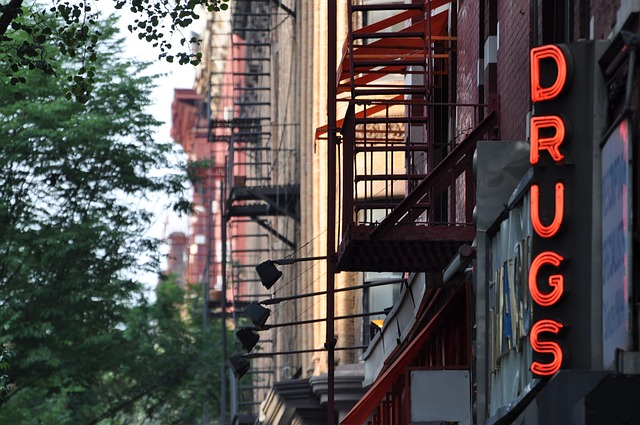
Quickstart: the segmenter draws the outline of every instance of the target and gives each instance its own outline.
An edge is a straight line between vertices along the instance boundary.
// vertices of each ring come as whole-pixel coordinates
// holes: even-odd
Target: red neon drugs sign
[[[534,240],[553,240],[557,238],[566,216],[567,200],[565,193],[567,189],[562,181],[550,182],[548,177],[553,175],[554,171],[564,166],[565,156],[562,151],[567,137],[566,124],[561,116],[556,113],[530,117],[530,164],[539,170],[537,176],[548,176],[530,187],[530,217]],[[565,276],[563,272],[563,264],[565,259],[560,253],[546,249],[536,254],[531,263],[528,278],[529,291],[539,313],[538,319],[531,327],[529,337],[531,346],[535,354],[541,355],[544,361],[534,360],[529,369],[535,374],[541,377],[551,376],[560,370],[566,357],[560,344],[557,340],[564,325],[558,320],[545,317],[544,310],[552,307],[561,302],[565,292]],[[531,101],[536,102],[549,102],[559,97],[570,82],[570,69],[563,49],[554,45],[547,45],[532,49],[530,53],[531,89]],[[543,65],[543,61],[552,61],[556,69],[555,78],[543,78]],[[553,206],[540,202],[543,197],[554,200]],[[554,270],[545,279],[540,270]],[[546,156],[542,164],[542,156]],[[544,65],[549,68],[550,63]]]

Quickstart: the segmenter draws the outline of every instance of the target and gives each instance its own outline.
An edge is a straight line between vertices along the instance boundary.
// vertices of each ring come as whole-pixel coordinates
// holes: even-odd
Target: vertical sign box
[[[590,369],[591,365],[592,331],[592,289],[591,262],[593,242],[594,199],[593,195],[595,143],[594,131],[600,118],[594,114],[595,42],[579,42],[565,45],[547,45],[534,48],[530,53],[531,100],[534,104],[530,125],[530,163],[533,169],[533,177],[529,194],[532,231],[531,263],[528,281],[530,293],[534,302],[533,322],[529,335],[534,358],[529,368],[536,377],[550,377],[562,368]]]

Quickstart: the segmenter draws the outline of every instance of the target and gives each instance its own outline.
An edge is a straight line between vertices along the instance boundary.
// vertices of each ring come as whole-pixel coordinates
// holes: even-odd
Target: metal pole
[[[327,320],[323,318],[319,318],[317,319],[311,319],[292,322],[279,323],[273,324],[266,324],[260,328],[254,327],[250,328],[258,331],[269,330],[269,329],[287,327],[321,322]],[[384,310],[380,310],[382,311],[377,311],[365,313],[355,313],[353,314],[335,317],[333,319],[334,321],[341,320],[359,318],[378,315],[388,313]]]
[[[207,257],[204,274],[205,276],[203,300],[203,333],[204,349],[208,351],[209,347],[210,337],[209,314],[210,316],[210,292],[211,262],[212,258],[216,258],[212,254],[212,249],[214,245],[212,241],[213,235],[212,199],[213,197],[213,170],[209,170],[210,172],[207,180],[207,184],[205,200],[205,210],[207,213]],[[212,100],[211,95],[211,74],[209,70],[206,116],[207,116],[207,142],[210,142],[212,129],[211,120],[211,104]],[[208,397],[203,400],[203,410],[202,425],[209,425]],[[210,34],[210,40],[212,39]]]
[[[227,221],[226,215],[225,180],[221,185],[220,207],[221,209],[221,253],[222,257],[221,272],[221,329],[222,333],[221,338],[221,349],[222,353],[221,360],[221,371],[220,420],[220,425],[226,425],[227,389],[226,381],[227,377],[226,369],[227,349],[226,311],[227,307],[226,297],[227,279],[226,263],[227,261]]]
[[[284,351],[272,352],[268,353],[262,352],[242,354],[239,356],[247,359],[251,359],[263,357],[269,357],[282,355],[301,354],[326,351],[323,347],[318,349],[310,349],[296,350]],[[361,346],[336,347],[335,350],[339,351],[342,350],[349,350],[364,349],[369,346]],[[269,373],[271,371],[265,371],[265,373]]]
[[[270,260],[269,261],[277,265],[288,265],[293,264],[299,262],[314,261],[319,260],[323,260],[327,258],[326,256],[317,256],[313,257],[309,257],[291,258],[284,258],[280,259]]]
[[[281,302],[317,296],[327,295],[326,291],[315,292],[282,297],[276,297],[260,301],[257,302],[262,305],[270,305],[277,304]],[[334,293],[342,292],[388,285],[391,284],[406,283],[406,279],[391,279],[382,281],[368,283],[366,284],[334,289]]]
[[[328,138],[328,156],[327,160],[328,178],[327,227],[327,259],[326,266],[327,288],[326,339],[325,345],[328,359],[327,370],[327,425],[335,425],[335,348],[336,342],[334,324],[334,298],[336,263],[335,247],[336,237],[335,233],[336,205],[336,161],[337,135],[336,120],[337,116],[336,105],[337,33],[337,0],[328,0],[328,44],[327,48],[328,56],[327,66],[328,80],[327,94]]]

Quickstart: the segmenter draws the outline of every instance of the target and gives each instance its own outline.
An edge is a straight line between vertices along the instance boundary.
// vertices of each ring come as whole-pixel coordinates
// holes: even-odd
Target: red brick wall
[[[188,240],[186,236],[183,232],[173,232],[168,236],[169,249],[169,253],[167,269],[167,273],[175,273],[178,282],[182,287],[184,284],[184,275],[186,266],[185,262],[188,249]]]
[[[457,54],[457,103],[474,104],[483,102],[478,97],[478,60],[480,48],[479,33],[480,22],[479,1],[464,1],[459,3],[457,26],[458,30]],[[456,141],[461,141],[469,132],[473,130],[477,122],[478,113],[477,108],[469,107],[458,107],[457,112],[455,131]],[[464,184],[464,177],[460,177],[457,182],[456,191],[456,220],[464,222],[465,201]]]
[[[478,54],[480,48],[479,33],[479,1],[465,1],[459,2],[458,19],[457,25],[458,29],[458,40],[457,45],[458,59],[457,82],[457,103],[480,103],[478,96],[477,66]],[[456,136],[467,133],[475,127],[477,114],[473,108],[462,107],[458,109],[458,114],[456,126],[457,132]]]
[[[616,22],[616,13],[620,5],[620,0],[592,0],[591,7],[591,16],[595,17],[595,30],[594,39],[607,39],[613,30]]]
[[[500,121],[501,139],[506,140],[524,140],[526,136],[526,115],[529,109],[529,71],[530,27],[529,0],[498,1],[499,42],[497,56],[497,77],[498,93],[500,101]]]

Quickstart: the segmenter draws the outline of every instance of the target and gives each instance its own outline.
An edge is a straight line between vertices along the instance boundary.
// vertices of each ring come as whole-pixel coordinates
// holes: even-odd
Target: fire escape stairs
[[[299,185],[272,185],[272,171],[275,153],[272,148],[270,76],[272,71],[271,64],[272,11],[274,4],[270,1],[238,0],[235,5],[232,17],[233,44],[232,53],[234,115],[230,125],[232,129],[230,163],[231,174],[227,200],[226,215],[231,219],[247,218],[277,238],[292,243],[268,224],[267,216],[285,216],[295,218],[299,196]]]
[[[341,271],[441,272],[463,243],[471,243],[475,236],[472,213],[475,202],[475,191],[472,172],[472,158],[476,143],[495,125],[495,115],[491,113],[471,132],[451,142],[449,133],[450,108],[455,107],[455,87],[451,83],[449,70],[455,56],[455,38],[449,34],[448,22],[453,8],[445,7],[450,1],[435,0],[403,3],[352,4],[348,6],[348,32],[337,74],[337,102],[349,102],[344,121],[337,123],[341,129],[343,144],[343,210],[337,268]],[[366,23],[359,28],[354,27],[359,23]]]
[[[278,179],[278,165],[283,159],[274,142],[274,125],[272,121],[272,56],[273,32],[277,14],[285,13],[294,17],[294,11],[273,0],[235,0],[230,6],[227,62],[224,69],[225,99],[220,99],[217,116],[211,120],[210,142],[219,142],[224,147],[225,169],[221,203],[224,231],[220,241],[226,254],[222,260],[226,266],[227,295],[230,300],[227,311],[237,321],[245,315],[234,313],[241,311],[249,303],[264,299],[266,295],[254,270],[256,265],[268,258],[280,258],[273,251],[274,241],[289,249],[295,249],[295,243],[276,226],[283,220],[298,220],[299,185]],[[257,392],[269,388],[257,385],[255,377],[251,385],[243,386],[239,399],[255,400]],[[256,415],[257,411],[256,401],[238,404],[238,414]],[[269,374],[275,372],[269,368]],[[253,369],[250,373],[259,373]]]

